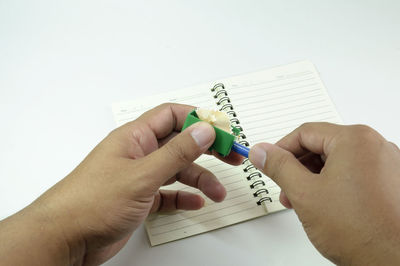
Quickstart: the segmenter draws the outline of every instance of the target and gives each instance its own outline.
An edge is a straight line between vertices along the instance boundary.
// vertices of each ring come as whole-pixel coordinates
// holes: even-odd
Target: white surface
[[[395,1],[252,1],[38,1],[1,0],[0,5],[0,117],[1,121],[0,144],[0,218],[4,218],[22,208],[71,171],[82,159],[114,126],[110,106],[110,102],[134,98],[232,75],[249,72],[302,59],[310,59],[317,67],[333,100],[346,123],[365,123],[371,125],[396,144],[400,144],[400,127],[398,122],[400,91],[400,1]],[[294,213],[287,211],[195,237],[149,249],[147,238],[141,227],[127,245],[108,265],[294,265],[324,265],[329,263],[317,253],[307,239]]]

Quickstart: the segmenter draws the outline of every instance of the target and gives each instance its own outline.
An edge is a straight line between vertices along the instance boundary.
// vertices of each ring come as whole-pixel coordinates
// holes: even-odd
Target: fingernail
[[[249,155],[249,159],[253,164],[256,168],[260,169],[264,169],[265,164],[267,156],[267,153],[263,146],[259,145],[255,145],[255,146],[251,148]]]
[[[200,148],[204,148],[207,146],[211,145],[212,142],[214,137],[214,130],[211,126],[206,123],[202,122],[199,122],[194,125],[195,128],[191,131],[191,135],[192,137]]]

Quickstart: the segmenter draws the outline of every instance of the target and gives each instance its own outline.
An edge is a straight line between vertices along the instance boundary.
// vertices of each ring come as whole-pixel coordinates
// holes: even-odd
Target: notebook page
[[[216,229],[267,214],[266,209],[262,206],[258,206],[255,199],[251,193],[249,186],[249,182],[245,179],[242,166],[231,166],[220,161],[211,156],[203,155],[195,162],[213,172],[225,187],[227,191],[227,195],[224,201],[220,203],[214,203],[203,195],[206,200],[205,205],[201,210],[193,211],[177,211],[173,213],[165,214],[151,214],[146,221],[145,225],[151,244],[156,245],[175,240]],[[173,91],[166,94],[145,98],[135,101],[113,104],[113,108],[114,118],[119,126],[138,117],[145,111],[162,103],[167,102],[183,103],[195,106],[215,109],[216,107],[213,96],[210,90],[215,83],[212,83],[177,91]],[[165,189],[179,189],[195,193],[203,194],[196,189],[175,182],[175,184],[165,187]]]
[[[254,73],[234,77],[220,81],[224,84],[237,115],[248,141],[252,145],[261,142],[267,142],[274,143],[302,124],[306,122],[326,121],[336,123],[341,123],[341,119],[334,106],[313,64],[307,61],[303,61],[295,63],[277,67]],[[272,198],[272,203],[267,203],[268,212],[273,212],[283,208],[278,203],[280,188],[271,180],[266,177],[266,186]]]

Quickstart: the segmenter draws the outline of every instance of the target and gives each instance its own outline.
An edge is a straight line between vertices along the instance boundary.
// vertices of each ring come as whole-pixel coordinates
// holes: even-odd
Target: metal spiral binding
[[[214,96],[214,98],[218,98],[221,94],[224,94],[224,96],[227,96],[227,94],[226,90],[219,90]]]
[[[263,186],[265,186],[265,182],[262,180],[258,180],[254,182],[250,185],[251,190],[252,189],[253,189],[260,185]]]
[[[242,140],[240,141],[239,142],[239,143],[248,147],[251,145],[247,142],[248,141]]]
[[[235,117],[230,119],[231,124],[235,123],[236,125],[240,124],[240,121]],[[243,132],[242,134],[244,135]]]
[[[233,111],[234,110],[232,104],[228,103],[229,104],[224,104],[220,109],[219,111],[226,111],[228,109]]]
[[[268,201],[272,203],[272,201],[271,197],[264,197],[260,198],[257,202],[257,205],[261,205],[262,203],[263,202]]]
[[[220,105],[225,102],[230,103],[230,101],[229,97],[225,96],[220,98],[219,98],[218,102],[215,104]]]
[[[219,110],[227,113],[230,118],[231,125],[239,129],[240,133],[238,135],[238,142],[243,145],[250,146],[249,142],[245,139],[248,137],[243,133],[243,129],[240,125],[240,121],[238,120],[237,115],[232,104],[227,91],[223,83],[216,83],[210,90],[215,93],[213,96],[216,100],[216,104],[219,106]],[[262,178],[262,174],[250,163],[249,159],[245,159],[242,164],[244,168],[243,167],[243,171],[248,174],[246,178],[250,183],[250,189],[257,189],[253,194],[254,198],[258,198],[257,205],[262,205],[263,202],[272,202],[272,198],[268,196],[269,192],[264,186],[266,185],[264,180]]]
[[[248,164],[243,170],[244,172],[248,172],[253,169],[256,169],[254,165],[252,164]]]
[[[252,173],[247,176],[247,180],[250,180],[248,181],[252,180],[252,179],[257,177],[260,178],[262,177],[261,173],[257,172],[254,172]]]
[[[260,188],[262,189],[258,189],[255,193],[252,194],[256,197],[263,193],[268,194],[269,194],[268,190],[264,188]]]
[[[243,130],[243,128],[239,125],[234,126],[240,130],[241,133]]]
[[[224,90],[225,88],[224,84],[222,83],[218,83],[215,85],[214,86],[211,90],[213,92],[217,90]]]
[[[231,110],[227,112],[228,115],[235,118],[237,115],[235,114],[237,113],[232,110]]]

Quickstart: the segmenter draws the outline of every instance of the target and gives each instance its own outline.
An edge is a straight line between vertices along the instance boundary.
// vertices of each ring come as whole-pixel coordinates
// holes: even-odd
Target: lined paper
[[[217,107],[211,88],[218,83],[223,83],[239,120],[247,141],[252,145],[259,142],[275,142],[303,123],[317,121],[342,122],[313,64],[307,61],[303,61],[295,63],[277,67],[253,73],[223,79],[197,86],[146,98],[135,101],[113,104],[113,113],[118,126],[136,118],[147,110],[165,102],[182,103],[200,107],[214,109],[222,107],[227,101]],[[177,211],[172,213],[156,214],[149,215],[145,225],[152,246],[201,233],[237,223],[284,209],[279,202],[280,188],[270,179],[264,175],[258,176],[257,170],[248,163],[234,167],[221,162],[211,156],[203,155],[195,162],[214,173],[227,190],[227,198],[221,203],[214,203],[208,198],[204,207],[197,211]],[[164,188],[166,189],[178,189],[201,194],[199,190],[177,183]],[[268,195],[264,193],[256,198],[252,194],[262,187],[267,188]],[[267,201],[263,203],[264,207],[256,204],[257,200],[266,196],[270,197],[272,202]],[[266,186],[258,186],[252,189],[248,186],[257,180],[262,180]],[[245,178],[250,175],[254,177],[249,181]],[[244,167],[248,167],[246,172],[242,171]]]

